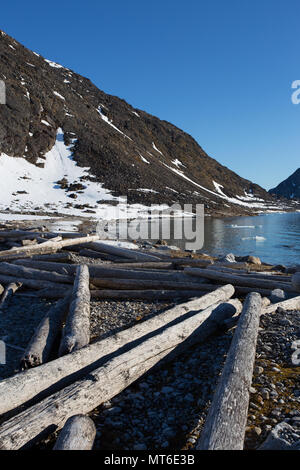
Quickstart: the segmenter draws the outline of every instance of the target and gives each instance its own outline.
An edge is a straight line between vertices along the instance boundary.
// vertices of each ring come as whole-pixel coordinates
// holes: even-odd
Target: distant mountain
[[[7,105],[0,105],[0,171],[1,177],[0,210],[8,209],[12,211],[42,211],[46,213],[62,213],[76,215],[92,214],[101,215],[107,204],[116,205],[116,196],[127,196],[130,203],[149,205],[155,203],[203,203],[207,213],[218,214],[247,213],[278,207],[278,202],[263,188],[239,176],[210,157],[205,152],[191,136],[169,123],[133,107],[120,98],[109,95],[100,90],[86,78],[29,50],[0,30],[0,80],[5,81],[7,92]]]
[[[275,188],[269,190],[270,195],[275,195],[277,196],[286,198],[291,200],[295,200],[299,199],[300,201],[300,168],[298,168],[292,175],[282,182]]]

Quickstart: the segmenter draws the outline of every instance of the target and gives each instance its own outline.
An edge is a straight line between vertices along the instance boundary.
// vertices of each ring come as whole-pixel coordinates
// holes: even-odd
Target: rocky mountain
[[[298,168],[292,175],[278,185],[277,187],[270,190],[269,193],[278,197],[283,197],[291,200],[295,200],[299,199],[300,201],[300,168]]]
[[[109,205],[116,205],[117,196],[127,196],[130,204],[140,204],[205,203],[206,213],[221,214],[242,213],[279,207],[272,196],[261,187],[239,176],[210,157],[191,136],[169,123],[133,107],[118,97],[109,95],[99,89],[88,79],[27,49],[4,32],[0,31],[0,79],[6,84],[6,105],[0,105],[0,172],[1,176],[0,209],[14,211],[40,211],[44,213],[81,214],[99,214]]]

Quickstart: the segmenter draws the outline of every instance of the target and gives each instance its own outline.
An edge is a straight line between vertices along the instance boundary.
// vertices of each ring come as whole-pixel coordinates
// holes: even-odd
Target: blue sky
[[[54,0],[50,2],[11,0],[1,4],[0,28],[29,48],[88,77],[103,91],[121,97],[134,106],[173,123],[193,136],[208,154],[240,175],[257,183],[268,189],[278,184],[300,166],[300,107],[291,103],[291,83],[300,78],[299,36],[300,0],[152,0],[102,1]]]

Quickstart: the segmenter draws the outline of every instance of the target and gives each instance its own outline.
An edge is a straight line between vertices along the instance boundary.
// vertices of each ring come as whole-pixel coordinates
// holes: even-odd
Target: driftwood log
[[[275,313],[278,308],[281,308],[287,310],[300,310],[300,296],[299,296],[273,304],[270,305],[263,309],[263,314],[268,314]]]
[[[300,292],[300,272],[296,272],[292,277],[292,286],[295,292]]]
[[[31,257],[33,255],[40,254],[55,253],[59,250],[66,247],[81,244],[87,243],[98,240],[100,238],[96,235],[90,236],[72,239],[68,239],[60,241],[52,241],[52,239],[38,245],[31,246],[2,251],[0,253],[0,260],[11,260],[15,259]]]
[[[3,295],[0,302],[0,310],[4,307],[5,303],[7,303],[10,298],[22,285],[22,283],[20,282],[11,282],[13,283],[8,284],[4,291]]]
[[[203,288],[203,290],[200,284],[198,290],[103,290],[92,290],[91,293],[93,299],[111,299],[128,300],[132,299],[139,300],[158,301],[185,298],[191,298],[201,296],[208,290]],[[212,286],[209,290],[213,290],[214,286]]]
[[[250,389],[252,381],[253,368],[255,359],[256,346],[261,310],[261,296],[255,292],[247,296],[230,348],[219,383],[216,389],[206,421],[197,446],[197,450],[241,450],[243,449],[248,410]]]
[[[26,369],[38,366],[46,362],[49,358],[53,348],[53,346],[58,337],[61,332],[62,325],[66,317],[71,297],[67,296],[52,306],[41,321],[34,333],[34,334],[21,359],[21,368]]]
[[[191,301],[180,304],[133,326],[117,333],[107,338],[98,341],[72,353],[40,366],[40,367],[23,372],[4,380],[0,381],[0,415],[5,413],[18,407],[58,382],[68,384],[67,377],[73,377],[78,371],[93,370],[98,366],[97,362],[126,346],[130,348],[137,341],[173,322],[178,321],[186,315],[195,312],[199,312],[208,308],[214,304],[228,302],[234,293],[234,288],[230,285],[226,285],[210,293]]]
[[[0,295],[4,292],[4,288],[0,283]]]
[[[200,289],[204,291],[214,290],[216,288],[213,284],[209,284],[188,282],[173,281],[163,280],[154,280],[148,279],[144,280],[138,279],[132,279],[98,278],[92,278],[92,284],[97,287],[100,287],[104,289],[118,289],[120,290],[125,289],[141,290],[154,289],[163,290],[161,289],[188,290],[198,290]]]
[[[73,289],[69,312],[63,332],[59,350],[59,355],[61,356],[86,346],[90,340],[90,300],[89,277],[89,271],[87,265],[82,265],[77,268],[76,276]]]
[[[63,428],[60,433],[53,450],[91,450],[93,446],[96,434],[96,428],[94,422],[88,416],[79,414],[71,417],[67,420]]]
[[[157,257],[143,252],[130,249],[113,246],[106,243],[96,242],[92,242],[87,245],[87,247],[92,249],[92,250],[107,254],[134,260],[139,261],[151,261],[157,259]]]
[[[18,282],[22,283],[24,287],[25,286],[32,289],[41,289],[45,290],[45,292],[53,290],[55,292],[56,288],[58,292],[67,292],[72,287],[68,284],[64,284],[42,280],[22,278],[18,276],[11,276],[5,275],[0,273],[0,282],[6,285],[11,283]]]
[[[5,450],[19,449],[26,444],[30,444],[41,436],[43,432],[48,433],[56,429],[63,427],[67,419],[75,414],[81,413],[85,414],[91,411],[104,402],[112,398],[156,365],[180,344],[184,342],[195,330],[201,337],[201,326],[213,312],[212,307],[207,310],[202,311],[176,324],[166,328],[156,334],[146,339],[140,344],[126,352],[113,357],[85,377],[57,392],[5,422],[0,427],[0,449]]]
[[[5,262],[0,262],[0,274],[23,278],[45,281],[55,282],[62,283],[73,283],[74,279],[74,276],[65,275],[54,272],[49,272],[17,265]]]
[[[235,285],[248,287],[268,289],[272,290],[276,288],[279,288],[288,292],[294,292],[295,289],[291,286],[291,283],[286,283],[277,281],[261,279],[254,279],[250,277],[235,275],[216,271],[216,270],[196,268],[185,268],[184,272],[192,276],[198,276],[213,280],[220,282],[228,283],[229,282]]]

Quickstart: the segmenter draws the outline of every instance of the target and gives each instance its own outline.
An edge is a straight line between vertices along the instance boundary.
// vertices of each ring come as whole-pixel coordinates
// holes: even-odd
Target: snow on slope
[[[52,149],[45,154],[44,167],[42,168],[30,163],[24,158],[11,157],[2,153],[0,157],[1,191],[0,212],[8,208],[12,212],[24,212],[35,211],[52,213],[57,212],[61,214],[94,218],[103,218],[107,220],[122,217],[126,218],[146,215],[147,207],[139,204],[132,204],[127,212],[122,205],[123,199],[113,196],[109,190],[105,189],[101,183],[80,179],[91,175],[88,167],[79,167],[72,157],[72,147],[77,139],[73,139],[71,146],[65,146],[63,130],[59,128],[57,132],[56,141]],[[80,192],[76,192],[76,201],[68,196],[74,192],[63,189],[57,182],[65,178],[70,183],[82,183],[84,187]],[[83,205],[87,203],[94,213],[85,213],[81,208],[74,208],[74,205]],[[122,210],[108,204],[112,201],[119,201]],[[166,208],[166,206],[156,206],[156,208]]]

